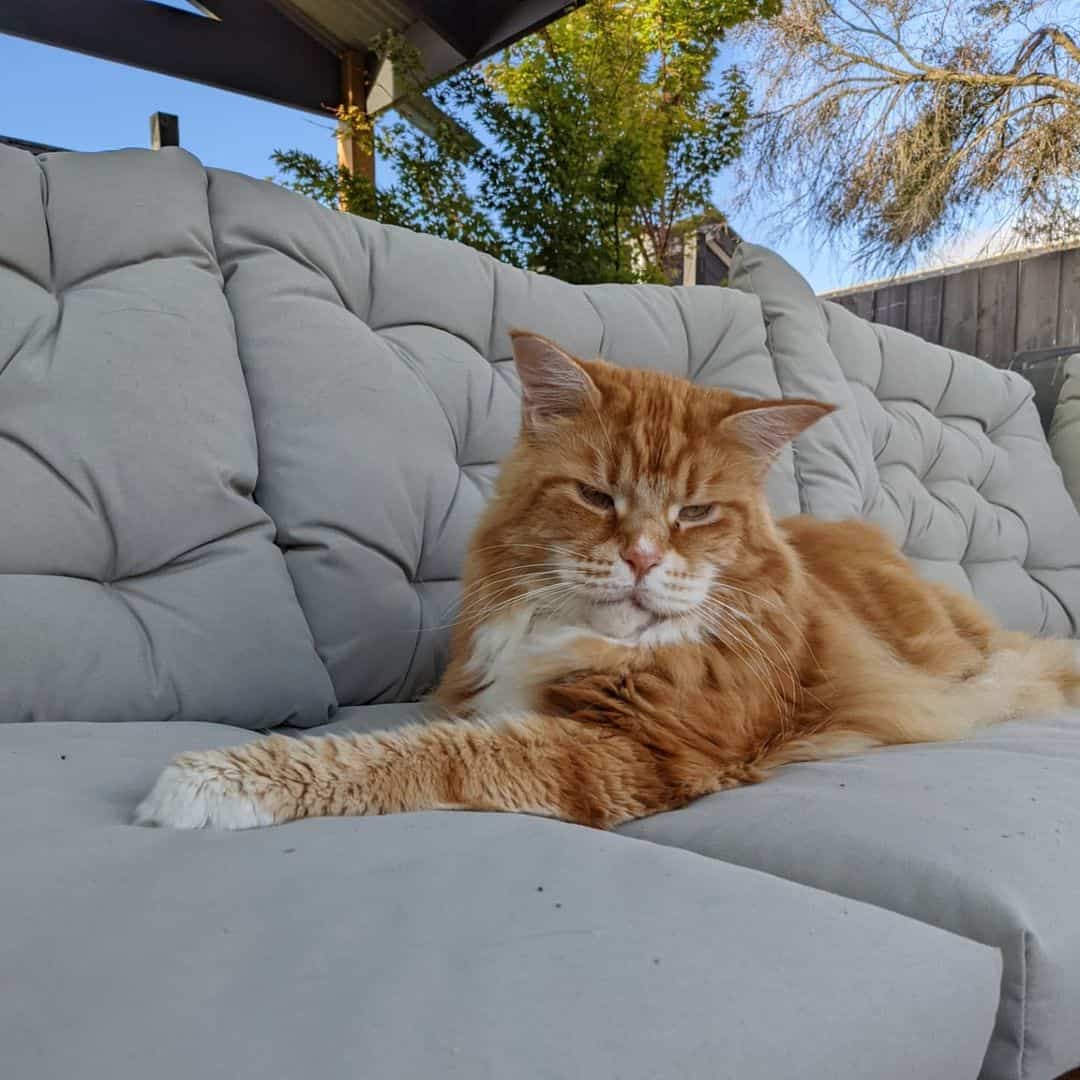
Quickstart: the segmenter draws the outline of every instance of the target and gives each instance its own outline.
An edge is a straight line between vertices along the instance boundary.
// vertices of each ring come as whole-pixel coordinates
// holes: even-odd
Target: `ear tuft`
[[[577,360],[553,342],[539,335],[512,329],[510,333],[516,367],[521,380],[523,416],[527,427],[577,414],[591,398],[595,404],[599,399],[599,392],[589,375]]]
[[[785,446],[813,424],[836,410],[836,406],[807,399],[787,399],[776,401],[756,401],[745,405],[721,421],[717,430],[734,437],[753,453],[764,466],[769,466]]]

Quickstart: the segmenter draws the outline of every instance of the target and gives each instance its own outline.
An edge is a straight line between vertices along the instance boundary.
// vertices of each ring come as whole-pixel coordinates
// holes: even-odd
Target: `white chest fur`
[[[555,621],[537,614],[534,609],[525,607],[484,623],[475,633],[468,667],[478,678],[483,688],[470,702],[480,716],[531,711],[536,707],[537,672],[552,670],[548,660],[568,658],[568,670],[572,669],[575,646],[589,638],[635,650],[648,650],[699,639],[699,627],[683,620],[667,620],[623,637],[602,633],[591,627]]]
[[[566,652],[574,640],[589,632],[576,627],[555,624],[537,619],[532,608],[524,608],[485,623],[474,634],[472,652],[468,667],[479,677],[483,688],[471,702],[480,715],[489,715],[530,711],[534,706],[534,695],[537,688],[533,680],[538,660]]]

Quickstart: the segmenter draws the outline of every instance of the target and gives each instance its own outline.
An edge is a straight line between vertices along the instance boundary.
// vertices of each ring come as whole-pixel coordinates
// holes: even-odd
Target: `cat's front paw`
[[[136,808],[135,824],[183,829],[216,828],[230,830],[248,829],[274,824],[274,817],[267,804],[266,798],[251,789],[251,785],[221,751],[182,754],[161,773],[150,792]]]

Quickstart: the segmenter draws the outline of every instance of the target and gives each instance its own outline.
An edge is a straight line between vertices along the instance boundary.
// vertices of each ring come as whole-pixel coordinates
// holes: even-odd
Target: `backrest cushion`
[[[256,726],[324,721],[334,704],[331,684],[318,658],[274,538],[273,523],[251,498],[256,476],[256,448],[250,408],[213,248],[203,168],[184,152],[31,155],[0,146],[0,720],[205,720]]]
[[[852,478],[854,503],[820,499],[810,507],[818,515],[859,514],[883,526],[923,574],[974,595],[1011,628],[1049,635],[1075,635],[1080,621],[1080,516],[1069,498],[1042,431],[1030,384],[1021,376],[924,341],[906,332],[864,321],[837,304],[806,299],[798,312],[790,310],[797,272],[768,250],[745,243],[737,254],[732,283],[760,298],[772,345],[789,351],[789,363],[818,366],[823,345],[828,347],[845,376],[869,446],[872,468],[860,468]]]
[[[758,299],[728,289],[618,286],[577,287],[501,264],[468,248],[333,212],[276,186],[211,169],[209,196],[216,246],[234,316],[258,434],[261,473],[255,497],[273,516],[299,598],[343,705],[413,698],[435,683],[444,664],[467,540],[490,492],[496,468],[518,432],[520,403],[507,329],[520,327],[548,335],[584,357],[600,355],[623,364],[654,368],[762,397],[808,391],[829,400],[847,387],[831,355],[820,377],[804,369],[782,388],[769,354]],[[843,471],[847,442],[866,436],[848,415],[837,426],[832,416],[811,432],[821,451],[806,468]],[[798,451],[784,456],[770,477],[769,494],[776,513],[795,514],[802,504],[795,469]]]
[[[1065,376],[1051,422],[1049,440],[1052,453],[1063,474],[1065,483],[1075,505],[1080,509],[1080,352],[1071,356],[1065,361],[1064,370]]]

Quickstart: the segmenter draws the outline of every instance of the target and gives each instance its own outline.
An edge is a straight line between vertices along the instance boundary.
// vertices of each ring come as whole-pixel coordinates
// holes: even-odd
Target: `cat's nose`
[[[636,580],[640,581],[649,571],[663,560],[663,554],[657,545],[640,536],[635,542],[623,548],[620,553],[621,557],[630,567],[634,573]]]

